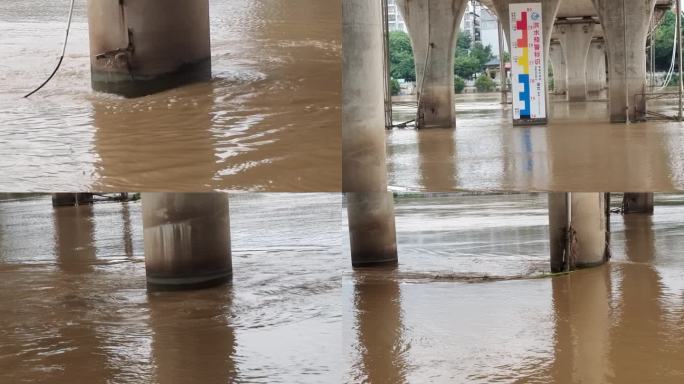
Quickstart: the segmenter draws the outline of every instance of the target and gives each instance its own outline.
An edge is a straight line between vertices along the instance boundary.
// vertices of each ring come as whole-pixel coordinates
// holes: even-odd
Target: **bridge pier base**
[[[91,81],[93,90],[117,94],[127,97],[136,97],[161,91],[196,81],[206,81],[211,79],[211,61],[209,23],[209,0],[122,0],[118,1],[104,0],[88,0],[88,23],[90,47]]]
[[[574,231],[573,238],[572,251],[569,257],[565,258],[568,216],[566,193],[549,193],[548,198],[551,271],[555,273],[568,269],[591,267],[603,264],[608,259],[607,246],[607,237],[604,193],[571,193],[571,225]]]
[[[93,194],[89,193],[53,193],[52,196],[52,204],[54,207],[61,206],[72,206],[83,205],[92,203],[92,198]]]
[[[418,93],[418,115],[416,120],[418,128],[455,128],[454,83],[454,58],[459,26],[467,5],[467,0],[397,0],[397,6],[404,18],[412,44],[414,54]]]
[[[559,39],[565,58],[567,73],[567,96],[569,101],[585,101],[587,93],[586,64],[595,24],[593,22],[568,24],[558,25],[556,28],[559,33]]]
[[[641,213],[652,214],[654,211],[654,193],[624,193],[623,198],[623,203],[622,205],[623,213],[627,214],[632,213]]]
[[[142,193],[146,274],[148,287],[154,289],[189,289],[206,287],[220,284],[230,280],[232,276],[232,269],[228,199],[228,195],[224,193]]]
[[[602,91],[606,86],[606,67],[605,44],[603,41],[596,40],[591,42],[587,59],[586,71],[587,85],[587,91],[593,93]]]
[[[553,94],[566,94],[566,80],[567,76],[566,67],[566,62],[560,42],[551,42],[549,50],[549,57],[553,70],[553,77],[554,81]]]
[[[637,121],[643,118],[646,105],[644,98],[640,96],[646,87],[646,43],[650,20],[654,10],[655,0],[626,0],[622,1],[598,0],[592,0],[599,17],[604,33],[608,53],[609,89],[609,109],[611,122],[618,122]]]
[[[393,197],[392,192],[354,192],[356,193],[346,193],[352,265],[354,267],[394,266],[398,261],[397,255]]]

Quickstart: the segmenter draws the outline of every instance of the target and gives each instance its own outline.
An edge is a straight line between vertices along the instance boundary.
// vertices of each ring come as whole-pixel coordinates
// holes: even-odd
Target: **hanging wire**
[[[75,0],[71,0],[71,2],[68,19],[64,41],[60,58],[56,66],[51,74],[42,84],[32,91],[24,96],[25,99],[29,97],[44,87],[54,76],[60,67],[62,62],[65,55],[70,28],[73,12]]]

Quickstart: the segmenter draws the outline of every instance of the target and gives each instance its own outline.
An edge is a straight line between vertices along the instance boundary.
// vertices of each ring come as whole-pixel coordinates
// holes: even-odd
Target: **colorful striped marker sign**
[[[512,93],[513,99],[513,124],[518,125],[547,123],[546,98],[545,69],[543,46],[542,15],[542,3],[518,3],[509,5],[509,11],[511,31],[510,36],[512,41],[511,48]]]

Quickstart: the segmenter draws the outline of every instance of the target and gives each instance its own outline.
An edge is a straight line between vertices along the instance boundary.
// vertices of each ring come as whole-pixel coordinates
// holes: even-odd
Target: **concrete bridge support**
[[[387,189],[383,83],[383,71],[382,13],[381,2],[361,0],[344,0],[342,4],[342,49],[343,53],[342,84],[342,134],[343,192],[381,192]]]
[[[209,7],[208,0],[88,0],[88,15],[91,67],[91,82],[94,90],[118,94],[128,97],[135,97],[157,92],[192,82],[209,80],[211,76],[211,61],[209,23]]]
[[[643,213],[652,214],[654,211],[654,193],[624,193],[623,198],[623,202],[622,206],[624,214],[635,213]]]
[[[590,46],[588,55],[586,68],[587,92],[593,93],[602,91],[606,86],[606,61],[605,42],[601,40],[593,40]]]
[[[609,109],[611,122],[639,121],[645,108],[645,100],[639,95],[646,90],[646,55],[645,48],[649,24],[654,8],[655,0],[626,0],[622,1],[608,0],[592,0],[599,17],[604,33],[608,53],[609,89]]]
[[[587,92],[586,67],[587,59],[595,25],[593,21],[585,23],[577,23],[557,25],[557,29],[560,43],[565,57],[567,76],[567,97],[569,101],[585,101]]]
[[[231,279],[232,273],[228,195],[224,193],[142,193],[145,258],[148,287],[155,289],[189,289],[217,285]]]
[[[551,42],[549,50],[549,57],[553,70],[554,81],[553,94],[566,94],[566,82],[567,76],[565,59],[561,45],[559,42]]]
[[[567,198],[566,193],[549,193],[548,201],[551,262],[551,272],[560,272],[566,269],[584,268],[603,264],[608,258],[606,237],[607,232],[606,228],[605,201],[603,193],[571,193],[570,200],[571,204],[570,215],[570,220],[573,231],[570,257],[564,257],[566,249],[566,240],[568,217]]]
[[[405,20],[412,44],[414,55],[418,94],[418,115],[416,120],[418,128],[451,128],[455,126],[454,87],[454,57],[456,45],[458,28],[466,8],[467,0],[397,0],[397,5]]]
[[[75,206],[88,204],[92,203],[92,198],[93,194],[89,193],[53,193],[52,196],[52,204],[54,207],[61,206]]]
[[[354,192],[356,193],[346,193],[352,265],[354,267],[392,266],[397,264],[397,255],[393,197],[392,192]]]

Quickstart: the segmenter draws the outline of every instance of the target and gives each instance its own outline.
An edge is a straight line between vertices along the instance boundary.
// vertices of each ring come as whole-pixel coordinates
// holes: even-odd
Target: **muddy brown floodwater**
[[[577,271],[567,276],[532,278],[548,270],[546,195],[499,195],[396,200],[396,219],[400,267],[395,271],[352,271],[347,266],[342,289],[344,318],[345,382],[368,383],[681,383],[684,379],[684,261],[681,250],[684,243],[684,195],[657,195],[654,215],[611,215],[613,260],[601,267]],[[503,279],[473,279],[485,275]]]
[[[66,207],[53,210],[49,195],[0,202],[0,383],[66,383],[306,383],[339,382],[342,374],[339,353],[341,346],[340,272],[347,263],[340,257],[341,227],[341,196],[337,194],[252,194],[231,196],[231,228],[234,275],[232,285],[211,289],[188,292],[147,293],[146,288],[140,203],[100,203],[93,206]]]
[[[85,0],[78,1],[66,56],[62,67],[53,80],[40,92],[28,99],[20,97],[42,82],[54,67],[61,48],[69,1],[28,0],[19,2],[7,1],[0,3],[0,55],[3,59],[0,72],[0,191],[7,192],[74,190],[188,190],[339,191],[341,187],[340,98],[341,74],[341,7],[336,0],[211,0],[210,7],[213,80],[137,99],[126,99],[91,91]]]
[[[432,129],[428,130],[396,129],[387,133],[387,160],[390,189],[442,192],[452,190],[575,191],[665,191],[684,190],[684,123],[659,121],[630,124],[612,124],[608,123],[607,100],[604,95],[588,102],[565,102],[555,97],[551,103],[553,116],[548,126],[512,127],[510,105],[502,107],[498,93],[458,95],[456,101],[456,129]],[[394,122],[401,122],[415,119],[415,102],[399,98],[394,107]],[[669,115],[677,114],[669,108]]]

